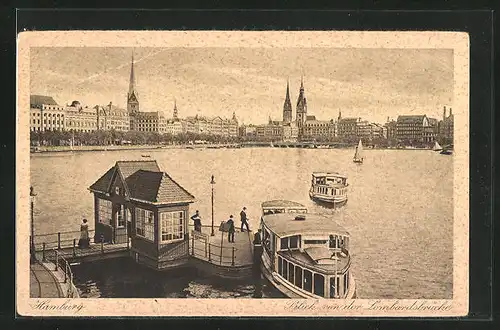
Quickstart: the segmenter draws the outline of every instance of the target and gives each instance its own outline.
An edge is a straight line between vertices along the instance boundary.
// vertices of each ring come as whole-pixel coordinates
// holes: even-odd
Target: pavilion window
[[[282,263],[283,259],[280,257],[278,257],[278,274],[282,275],[283,274],[283,270]]]
[[[108,225],[112,225],[112,202],[107,200],[102,199],[98,199],[98,218],[99,222]]]
[[[119,228],[124,228],[127,220],[127,210],[125,206],[123,205],[119,205],[119,210],[117,216],[117,227]]]
[[[161,229],[161,242],[169,242],[179,240],[184,238],[184,211],[177,211],[175,212],[164,212],[160,213]]]
[[[149,240],[154,241],[154,215],[152,211],[136,208],[136,234],[145,238]]]

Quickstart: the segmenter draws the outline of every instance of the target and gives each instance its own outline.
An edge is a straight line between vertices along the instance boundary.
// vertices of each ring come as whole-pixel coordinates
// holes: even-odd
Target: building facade
[[[167,174],[161,171],[156,161],[119,161],[88,188],[94,195],[95,242],[123,243],[131,240],[130,256],[137,262],[156,269],[166,269],[187,263],[189,254],[188,249],[189,232],[188,227],[189,205],[194,201],[194,197]]]
[[[309,141],[322,141],[320,140],[330,141],[335,138],[336,134],[336,124],[333,119],[325,121],[317,120],[315,116],[307,116],[305,122],[303,126],[302,140]]]
[[[38,132],[48,130],[64,130],[66,122],[66,114],[63,107],[58,105],[56,101],[51,96],[35,95],[30,95],[30,131],[36,131]]]
[[[398,141],[410,142],[408,143],[417,142],[431,142],[429,139],[429,135],[432,128],[426,115],[401,115],[403,116],[398,116],[396,124],[396,133]]]

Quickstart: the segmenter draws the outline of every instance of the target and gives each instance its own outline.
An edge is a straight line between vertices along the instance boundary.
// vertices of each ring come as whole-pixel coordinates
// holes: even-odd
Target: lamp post
[[[212,175],[211,178],[211,183],[210,181],[211,187],[211,197],[212,215],[212,221],[211,236],[213,236],[215,235],[214,230],[214,187],[215,183],[214,179],[214,175]]]
[[[30,217],[31,223],[30,250],[30,254],[31,260],[32,262],[36,261],[35,250],[34,228],[34,197],[37,195],[34,193],[34,189],[33,186],[30,186],[30,199],[31,213]]]

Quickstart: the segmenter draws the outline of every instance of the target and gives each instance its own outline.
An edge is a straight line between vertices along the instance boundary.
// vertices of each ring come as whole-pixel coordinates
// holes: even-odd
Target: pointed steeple
[[[130,95],[135,92],[136,83],[134,69],[134,53],[132,53],[131,66],[130,76],[129,87],[129,95]]]
[[[285,99],[283,109],[283,122],[286,123],[290,123],[292,120],[292,107],[290,97],[289,86],[289,82],[287,79],[287,86]]]
[[[306,119],[307,113],[307,104],[304,91],[303,76],[301,76],[301,84],[299,94],[297,101],[296,110],[296,117],[297,125],[300,129],[301,128]]]
[[[174,105],[173,114],[173,118],[176,119],[178,118],[178,112],[176,104],[176,100],[174,97]]]
[[[139,112],[139,105],[138,94],[136,88],[136,81],[134,69],[134,53],[132,52],[131,66],[130,77],[129,86],[129,90],[127,94],[127,109],[129,113],[134,113]]]
[[[338,121],[340,121],[342,118],[341,114],[341,110],[339,109]]]

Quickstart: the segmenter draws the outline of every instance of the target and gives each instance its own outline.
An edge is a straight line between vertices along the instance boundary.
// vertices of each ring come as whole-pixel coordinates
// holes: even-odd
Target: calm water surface
[[[365,163],[359,166],[352,162],[352,150],[340,149],[252,148],[236,149],[167,149],[151,151],[122,151],[37,154],[31,156],[31,180],[38,194],[35,207],[35,226],[37,234],[64,231],[78,230],[82,218],[87,216],[93,229],[93,195],[86,189],[119,160],[144,160],[140,155],[146,153],[158,161],[160,167],[195,196],[197,200],[191,207],[192,211],[199,209],[204,223],[209,224],[211,211],[210,200],[211,193],[210,176],[215,175],[215,223],[223,221],[231,214],[237,214],[243,206],[247,206],[250,226],[258,225],[260,202],[271,199],[288,199],[304,203],[314,212],[341,212],[339,223],[351,233],[352,270],[357,283],[358,298],[412,298],[443,299],[452,297],[453,157],[441,155],[432,151],[366,150]],[[74,271],[79,290],[83,297],[251,297],[254,287],[248,283],[214,282],[192,271],[156,272],[136,265],[127,259],[74,267]],[[324,208],[309,200],[308,193],[311,171],[332,170],[347,174],[350,185],[348,204],[339,211]],[[274,297],[279,294],[264,286],[264,295]]]

